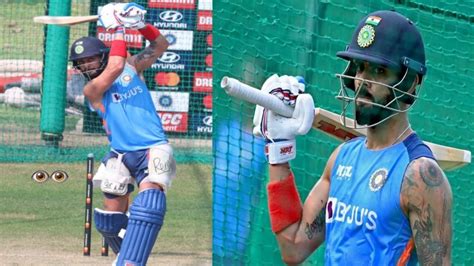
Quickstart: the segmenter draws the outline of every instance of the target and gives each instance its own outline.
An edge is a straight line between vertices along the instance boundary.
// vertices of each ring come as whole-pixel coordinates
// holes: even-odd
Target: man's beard
[[[385,106],[395,98],[392,90],[389,95],[384,98],[379,100],[375,100],[374,98],[365,88],[361,88],[361,91],[355,101],[355,114],[356,121],[358,125],[373,125],[378,123],[394,113],[394,111],[390,110],[374,104],[373,103]],[[358,103],[357,100],[360,96],[371,100],[363,103]],[[393,103],[388,106],[394,105]]]

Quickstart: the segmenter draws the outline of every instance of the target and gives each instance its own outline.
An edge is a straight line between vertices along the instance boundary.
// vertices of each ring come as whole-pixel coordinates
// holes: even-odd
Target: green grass
[[[0,49],[3,51],[0,54],[0,59],[22,59],[41,60],[43,56],[41,52],[43,49],[43,38],[44,34],[42,25],[33,23],[32,17],[37,16],[44,15],[46,2],[36,3],[32,1],[20,1],[23,3],[16,3],[12,2],[3,4],[0,10],[0,27],[2,34],[0,34]]]
[[[20,128],[34,132],[39,130],[40,120],[40,111],[36,108],[18,108],[5,105],[0,105],[0,126],[10,126],[14,125]],[[74,115],[65,115],[65,131],[71,131],[75,129],[76,125],[80,118],[80,116]]]
[[[13,1],[2,2],[2,8],[0,8],[0,49],[3,53],[0,53],[0,59],[18,59],[43,60],[44,31],[45,27],[41,24],[37,24],[33,22],[33,17],[45,15],[46,4],[45,0],[19,0]],[[72,0],[71,15],[89,15],[89,10],[90,0]],[[71,40],[80,36],[87,35],[87,30],[88,24],[86,23],[71,27]]]
[[[46,251],[54,251],[70,253],[80,253],[82,249],[85,199],[85,164],[2,164],[0,181],[2,185],[0,189],[0,246],[7,249],[11,242],[21,246],[22,250],[32,249],[32,242],[39,241]],[[211,166],[202,164],[178,164],[178,175],[167,195],[168,210],[165,218],[165,222],[154,250],[154,254],[184,254],[189,257],[198,254],[211,254]],[[31,174],[38,169],[43,169],[50,173],[57,169],[65,170],[71,177],[63,183],[56,183],[50,180],[43,184],[35,183],[31,178]],[[93,198],[95,207],[101,207],[102,196],[99,191],[95,189]],[[93,228],[93,247],[98,250],[100,243],[100,234]]]

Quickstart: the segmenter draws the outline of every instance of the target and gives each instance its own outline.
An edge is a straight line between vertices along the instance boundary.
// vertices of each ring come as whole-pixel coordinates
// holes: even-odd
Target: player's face
[[[77,66],[82,73],[90,79],[95,78],[99,73],[99,69],[101,65],[101,56],[93,56],[91,57],[83,58],[77,60]]]
[[[356,120],[359,125],[368,125],[376,123],[391,114],[392,112],[382,107],[390,103],[395,98],[393,90],[381,84],[374,83],[370,81],[391,85],[398,81],[399,77],[399,72],[389,68],[364,61],[355,60],[354,63],[356,66],[356,73],[355,77],[359,79],[354,79],[356,91],[357,98],[355,98],[356,106]],[[373,104],[379,104],[380,106]]]
[[[100,67],[100,56],[92,56],[94,57],[90,57],[79,59],[77,61],[78,66],[81,71],[84,72],[92,70],[94,70]]]

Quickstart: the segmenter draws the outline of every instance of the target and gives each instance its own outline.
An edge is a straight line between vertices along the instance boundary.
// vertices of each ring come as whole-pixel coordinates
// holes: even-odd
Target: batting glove
[[[293,115],[289,118],[281,116],[274,112],[257,105],[254,115],[253,121],[254,127],[253,131],[254,135],[264,137],[267,143],[265,149],[265,153],[270,164],[278,164],[288,162],[296,157],[296,144],[295,137],[298,135],[305,135],[311,128],[314,117],[314,102],[311,94],[304,94],[305,86],[304,81],[300,78],[288,76],[283,76],[279,77],[275,74],[268,78],[262,86],[261,90],[277,97],[287,105],[294,107]]]
[[[133,3],[129,3],[122,5],[116,7],[117,20],[126,28],[133,29],[140,29],[146,27],[145,20],[145,14],[147,13],[146,9],[142,6],[132,2]]]
[[[121,5],[122,6],[124,6],[127,4],[123,3],[110,3],[106,5],[101,7],[99,11],[99,22],[107,31],[109,30],[113,30],[120,26],[122,26],[121,22],[118,20],[117,15],[117,9],[122,9]]]

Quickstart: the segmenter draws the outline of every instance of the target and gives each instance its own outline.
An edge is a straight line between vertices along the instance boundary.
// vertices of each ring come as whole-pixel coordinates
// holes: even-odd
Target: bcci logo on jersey
[[[388,170],[384,168],[383,168],[376,170],[372,175],[369,181],[369,187],[372,192],[376,192],[376,191],[380,190],[385,183],[387,179],[388,175]]]
[[[354,205],[347,204],[333,197],[329,197],[326,207],[326,224],[338,222],[349,224],[353,224],[356,226],[364,226],[370,230],[375,230],[376,228],[377,213],[374,211],[369,209]]]
[[[131,75],[130,75],[126,73],[127,74],[125,74],[120,77],[120,81],[121,85],[125,87],[128,86],[128,85],[132,79]]]

